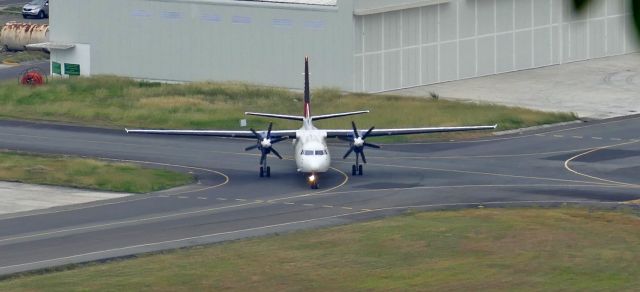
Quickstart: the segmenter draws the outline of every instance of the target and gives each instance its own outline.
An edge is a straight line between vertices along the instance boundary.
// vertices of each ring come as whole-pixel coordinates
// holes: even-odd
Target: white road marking
[[[198,197],[198,199],[203,200],[207,200],[207,198],[205,197]]]
[[[245,199],[235,199],[236,201],[243,202],[248,201]]]
[[[332,219],[354,215],[373,212],[408,209],[412,208],[416,209],[440,207],[446,207],[495,204],[498,205],[523,204],[534,204],[549,203],[553,204],[566,203],[570,203],[583,204],[587,203],[604,204],[622,204],[619,202],[583,201],[509,201],[497,202],[471,203],[432,204],[427,205],[409,206],[393,207],[376,209],[369,211],[360,211],[330,216],[290,222],[250,228],[236,230],[190,237],[165,241],[141,244],[111,249],[92,252],[57,258],[12,265],[6,266],[0,266],[0,270],[5,270],[20,267],[57,261],[68,260],[85,256],[96,255],[103,253],[107,253],[143,247],[188,241],[209,237],[232,234],[236,233],[259,230],[298,224]]]
[[[491,142],[513,140],[526,138],[536,136],[544,136],[547,134],[566,132],[576,130],[601,126],[616,123],[623,122],[627,122],[631,120],[635,120],[640,119],[640,117],[632,117],[634,118],[623,119],[617,120],[594,124],[588,124],[580,126],[548,131],[543,133],[535,134],[529,134],[509,137],[499,138],[492,138],[475,140],[461,141],[456,141],[455,143],[459,144]],[[451,144],[451,142],[446,141],[442,142],[424,142],[402,143],[395,143],[392,145],[432,145]],[[389,144],[381,144],[384,145],[391,145]]]
[[[0,239],[0,242],[30,238],[45,236],[68,232],[101,228],[120,225],[145,222],[162,219],[166,219],[174,217],[189,215],[200,214],[215,211],[240,207],[256,204],[253,202],[248,202],[250,203],[239,204],[221,207],[211,208],[207,209],[188,212],[184,212],[146,218],[118,221],[110,223],[92,225],[90,226],[79,227],[39,233],[21,236],[11,237]]]
[[[602,150],[620,146],[628,145],[636,143],[636,141],[632,141],[630,142],[620,143],[612,145],[596,148],[592,149],[588,151],[574,156],[568,159],[564,163],[564,167],[569,171],[575,174],[585,177],[600,181],[619,185],[624,187],[633,188],[639,188],[640,185],[628,183],[620,182],[612,180],[605,179],[581,173],[575,170],[570,167],[570,163],[574,160],[580,157]]]
[[[186,196],[179,196],[176,198],[183,199],[188,199],[188,197]]]
[[[321,207],[328,208],[334,208],[334,206],[328,205],[324,205]]]
[[[302,204],[305,206],[312,207],[315,205],[313,204]]]
[[[225,198],[217,198],[217,200],[224,201],[228,200]]]
[[[315,196],[331,192],[345,185],[349,180],[349,175],[348,175],[344,172],[336,168],[332,167],[329,168],[343,175],[344,179],[341,184],[338,185],[334,187],[324,190],[316,192],[299,195],[280,198],[269,200],[270,203],[286,200],[312,196]]]
[[[622,141],[622,139],[618,138],[612,138],[609,140],[616,141]]]
[[[583,139],[583,136],[572,136],[572,138],[581,139]]]
[[[592,137],[592,139],[600,140],[604,139],[601,137]]]
[[[551,181],[558,182],[580,183],[591,184],[604,184],[602,183],[593,182],[585,181],[581,181],[562,179],[553,178],[537,177],[529,176],[515,175],[495,173],[475,171],[458,170],[450,169],[435,168],[412,166],[401,165],[383,164],[369,164],[375,166],[379,166],[399,168],[413,169],[428,170],[435,171],[456,173],[471,174],[493,176],[500,177],[519,178],[537,180]]]
[[[502,188],[525,187],[549,187],[572,188],[582,187],[601,188],[632,188],[629,186],[623,186],[616,184],[608,184],[593,182],[586,184],[571,184],[567,185],[557,184],[505,184],[501,185],[497,184],[481,185],[461,185],[429,186],[398,188],[375,189],[343,191],[339,192],[326,193],[322,195],[332,195],[353,194],[360,193],[383,192],[393,191],[394,192],[406,191],[425,190],[446,189],[475,188]]]
[[[348,207],[340,207],[343,209],[347,210],[351,210],[354,208]]]
[[[561,135],[554,135],[554,137],[558,138],[562,138],[565,136]]]
[[[295,203],[289,202],[284,202],[285,205],[295,205]]]
[[[109,161],[128,162],[133,163],[157,165],[199,170],[206,172],[213,173],[221,176],[225,179],[222,183],[212,186],[205,187],[200,189],[180,192],[168,195],[150,196],[136,198],[120,201],[105,203],[93,204],[81,207],[45,212],[37,212],[27,215],[22,215],[14,217],[6,217],[0,220],[0,221],[18,218],[23,218],[27,217],[61,213],[92,208],[132,202],[156,198],[164,196],[168,197],[173,196],[192,193],[217,188],[225,185],[229,183],[230,179],[227,175],[221,172],[209,169],[173,164],[144,161],[136,160],[118,159],[89,156],[81,156],[80,157],[88,157],[101,160]],[[116,143],[111,142],[89,141],[83,141],[85,142],[121,145],[127,145],[140,146],[136,144]],[[49,139],[51,138],[26,135],[14,135],[17,136],[24,136],[41,139]],[[1,136],[6,134],[0,134]]]

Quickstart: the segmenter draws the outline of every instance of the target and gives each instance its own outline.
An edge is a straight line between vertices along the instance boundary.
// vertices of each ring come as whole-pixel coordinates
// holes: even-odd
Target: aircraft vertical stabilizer
[[[310,107],[310,103],[309,72],[309,68],[308,57],[305,57],[305,77],[304,98],[304,118],[309,118],[311,115]]]

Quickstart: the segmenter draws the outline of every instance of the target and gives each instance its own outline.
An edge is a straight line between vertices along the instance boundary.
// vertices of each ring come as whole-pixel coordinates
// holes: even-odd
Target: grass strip
[[[0,180],[37,184],[52,185],[106,191],[134,193],[146,193],[183,185],[193,182],[194,178],[190,175],[166,170],[146,168],[130,163],[118,163],[106,162],[92,159],[76,158],[63,156],[41,155],[7,152],[0,152]]]
[[[393,290],[470,291],[486,290],[501,291],[633,291],[640,286],[640,218],[630,212],[561,208],[557,209],[492,209],[415,213],[376,221],[209,246],[143,256],[136,259],[120,260],[105,264],[90,264],[85,267],[54,273],[18,277],[0,282],[1,291],[214,291],[225,290],[258,291],[385,291]]]
[[[49,59],[49,54],[45,52],[39,51],[24,51],[10,52],[6,51],[0,53],[0,62],[20,63],[30,61],[46,60]]]
[[[12,6],[8,6],[3,9],[0,10],[0,14],[13,14],[18,15],[22,14],[22,6],[14,5],[10,5]]]
[[[180,129],[240,129],[239,120],[246,118],[244,111],[256,111],[300,115],[302,111],[302,94],[279,88],[257,86],[239,83],[205,83],[167,84],[153,83],[111,76],[99,76],[87,78],[50,79],[47,85],[34,88],[25,87],[12,82],[0,83],[0,117],[77,123],[119,128],[132,127]],[[490,125],[499,123],[499,130],[504,130],[574,120],[577,116],[566,113],[548,113],[526,109],[478,103],[458,102],[439,99],[362,94],[344,94],[336,89],[324,89],[313,90],[312,109],[314,114],[320,114],[365,109],[370,109],[372,113],[351,118],[317,121],[319,128],[350,128],[350,119],[354,120],[360,128],[365,129],[373,125],[382,128],[428,126]],[[249,117],[249,126],[258,129],[267,128],[269,119]],[[274,120],[275,129],[296,128],[300,126],[298,122]],[[408,137],[392,137],[391,141],[406,141]],[[412,139],[422,140],[429,136],[420,136]]]

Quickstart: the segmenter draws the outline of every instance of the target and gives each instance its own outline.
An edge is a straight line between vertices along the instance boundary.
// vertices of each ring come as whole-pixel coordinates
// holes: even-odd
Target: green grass
[[[300,115],[302,111],[301,94],[282,89],[237,83],[210,83],[164,84],[135,81],[130,79],[108,76],[87,78],[53,79],[43,87],[29,88],[10,82],[0,84],[0,117],[22,119],[68,122],[119,128],[125,127],[219,129],[239,129],[239,119],[249,118],[249,126],[259,129],[266,128],[269,120],[244,116],[244,111],[257,111]],[[365,109],[370,109],[372,113],[356,117],[321,121],[316,124],[320,127],[333,128],[350,128],[350,120],[354,119],[363,130],[373,125],[381,128],[427,126],[448,126],[490,124],[498,123],[501,130],[574,120],[576,115],[564,113],[547,113],[525,109],[484,104],[381,95],[355,94],[343,94],[333,89],[313,90],[312,111],[316,114]],[[299,127],[297,122],[277,120],[273,122],[276,129]]]
[[[72,187],[105,191],[137,193],[146,193],[187,184],[193,181],[193,177],[189,175],[166,170],[145,168],[129,163],[113,163],[90,159],[74,158],[62,156],[38,155],[8,152],[0,152],[0,180],[7,181]]]
[[[20,15],[22,12],[22,6],[16,5],[10,5],[12,6],[7,6],[7,7],[1,10],[0,9],[0,14],[15,14]],[[3,23],[2,25],[4,25]]]
[[[640,218],[629,212],[596,211],[583,209],[563,208],[559,209],[493,209],[416,213],[371,222],[241,241],[169,252],[103,264],[93,264],[64,271],[38,275],[25,275],[0,282],[0,291],[216,291],[223,290],[256,291],[401,291],[409,290],[454,291],[636,291],[640,284]]]
[[[20,63],[29,61],[44,60],[49,59],[49,54],[45,52],[39,51],[19,51],[17,52],[4,52],[0,53],[0,62]],[[16,79],[17,81],[17,76]]]

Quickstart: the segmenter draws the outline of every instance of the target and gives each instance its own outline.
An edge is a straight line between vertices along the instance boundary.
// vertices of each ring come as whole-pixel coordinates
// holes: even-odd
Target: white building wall
[[[309,56],[311,60],[312,86],[336,86],[347,90],[352,87],[353,33],[353,5],[351,0],[340,1],[340,6],[300,5],[243,1],[211,0],[63,0],[51,2],[51,41],[60,43],[87,44],[91,46],[91,74],[112,74],[144,79],[174,81],[237,81],[294,88],[303,88],[304,57]],[[60,54],[53,52],[52,59],[58,58]]]
[[[573,12],[571,0],[453,0],[447,3],[403,10],[355,17],[354,91],[378,92],[513,71],[615,55],[638,52],[638,45],[632,24],[629,0],[598,0],[583,14],[577,15]]]

